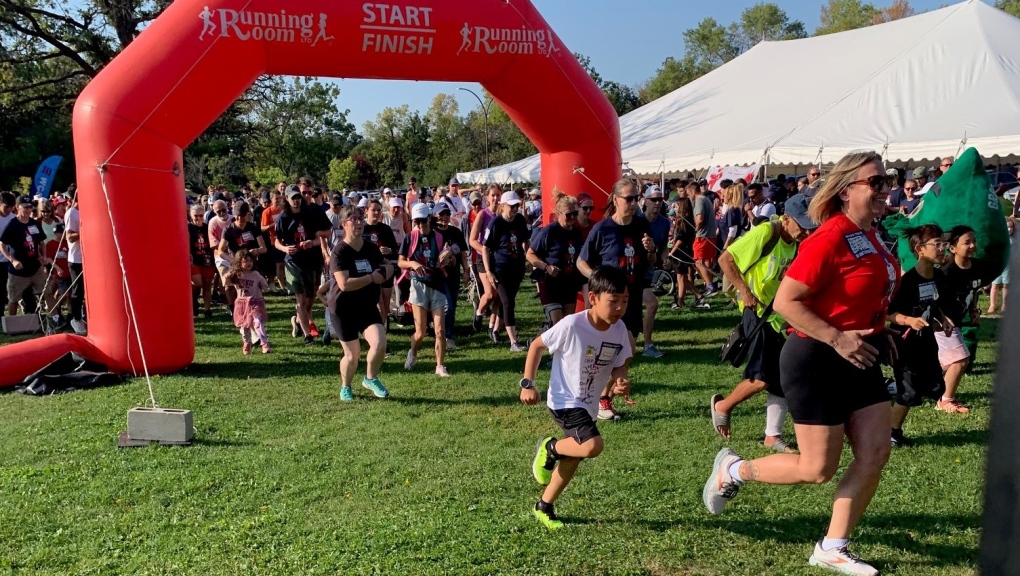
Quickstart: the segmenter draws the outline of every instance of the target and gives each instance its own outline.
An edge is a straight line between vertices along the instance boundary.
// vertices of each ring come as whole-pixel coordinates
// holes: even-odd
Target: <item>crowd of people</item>
[[[879,222],[890,214],[915,210],[936,176],[923,167],[906,173],[884,167],[880,155],[870,152],[846,155],[825,176],[813,166],[802,179],[780,177],[772,184],[724,181],[713,191],[703,179],[672,180],[666,186],[623,178],[604,194],[547,192],[552,213],[543,219],[541,191],[490,186],[465,188],[455,179],[429,190],[410,178],[406,192],[384,188],[376,194],[322,190],[306,177],[267,188],[210,187],[205,195],[189,195],[186,208],[195,316],[212,317],[223,305],[241,334],[241,353],[271,352],[265,298],[268,294],[295,299],[290,334],[309,345],[341,343],[340,401],[351,401],[364,340],[367,347],[363,387],[380,399],[390,394],[380,379],[390,321],[415,326],[403,369],[414,371],[427,339],[432,338],[436,377],[449,377],[445,360],[459,334],[484,331],[495,344],[526,355],[519,399],[529,405],[542,401],[534,381],[544,353],[551,355],[547,406],[564,435],[540,440],[531,471],[546,488],[533,513],[550,530],[562,527],[553,506],[583,459],[597,457],[605,449],[596,421],[621,419],[616,397],[631,404],[628,368],[636,353],[655,360],[664,356],[653,340],[660,300],[651,285],[656,269],[668,270],[677,280],[670,308],[731,306],[740,310],[743,378],[728,395],[714,394],[709,405],[713,428],[724,438],[731,437],[733,408],[760,392],[767,392],[764,443],[775,454],[747,461],[727,447],[718,453],[703,492],[705,507],[716,515],[748,484],[824,483],[835,475],[847,436],[855,458],[838,485],[828,532],[816,545],[810,563],[852,574],[875,574],[875,569],[848,550],[850,536],[875,492],[891,447],[911,445],[903,429],[909,410],[931,398],[936,409],[954,415],[970,411],[956,396],[963,374],[973,360],[981,311],[976,302],[988,264],[975,258],[976,237],[969,227],[920,226],[908,234],[918,265],[904,273],[880,234]],[[87,334],[76,190],[72,187],[48,200],[0,193],[0,256],[6,313],[33,313],[40,302],[55,326]],[[534,285],[545,319],[540,329],[518,325],[516,307],[526,280]],[[1006,271],[993,283],[988,314],[1003,310],[1008,279]],[[456,312],[463,291],[475,291],[470,326],[457,326]],[[781,434],[788,414],[793,419],[796,444]],[[593,220],[597,199],[606,196],[603,219]],[[1017,209],[1004,205],[1012,234]],[[941,159],[940,172],[952,166],[952,157]],[[882,363],[891,366],[892,378],[884,377]]]

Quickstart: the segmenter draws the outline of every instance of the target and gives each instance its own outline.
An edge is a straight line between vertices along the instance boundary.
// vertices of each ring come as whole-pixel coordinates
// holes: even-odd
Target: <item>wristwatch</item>
[[[535,383],[532,379],[522,378],[519,383],[521,389],[531,389],[535,387]]]

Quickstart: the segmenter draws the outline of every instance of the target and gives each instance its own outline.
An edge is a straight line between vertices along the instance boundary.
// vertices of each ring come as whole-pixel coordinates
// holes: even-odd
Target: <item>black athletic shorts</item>
[[[546,276],[538,282],[540,298],[540,301],[543,306],[576,304],[577,298],[580,291],[580,286],[576,278],[572,278],[564,280]]]
[[[637,282],[636,284],[628,287],[629,293],[628,306],[622,318],[625,326],[632,335],[636,337],[642,334],[643,324],[643,290],[648,287],[644,282]]]
[[[346,308],[342,309],[338,306],[337,313],[334,315],[332,320],[336,329],[338,337],[341,342],[351,342],[359,339],[361,334],[369,327],[375,324],[382,324],[382,320],[377,306],[366,307],[363,309],[354,309]]]
[[[845,424],[854,412],[876,404],[889,402],[889,392],[884,380],[880,363],[866,369],[859,369],[841,356],[830,346],[808,337],[791,334],[783,347],[780,357],[780,382],[788,404],[790,415],[796,424],[835,426]],[[879,358],[883,358],[887,347],[884,334],[867,338],[867,342],[879,350]]]
[[[784,397],[780,383],[780,355],[786,339],[774,330],[770,324],[766,322],[759,332],[751,340],[748,345],[747,360],[743,374],[744,379],[765,382],[768,392],[779,397]],[[744,309],[741,321],[745,335],[751,333],[759,320],[753,309],[748,307]]]
[[[573,438],[578,444],[582,444],[590,439],[601,435],[597,427],[595,419],[583,408],[568,408],[559,410],[549,409],[549,410],[555,422],[561,429],[566,437]]]
[[[924,398],[939,399],[945,392],[944,378],[938,355],[938,345],[933,334],[922,334],[921,338],[913,335],[897,341],[898,359],[894,366],[896,386],[895,402],[901,406],[914,407],[922,405]]]

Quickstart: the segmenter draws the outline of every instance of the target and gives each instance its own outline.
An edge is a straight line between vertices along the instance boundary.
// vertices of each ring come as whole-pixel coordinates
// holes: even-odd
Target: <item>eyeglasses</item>
[[[904,191],[916,191],[917,189],[917,187],[904,187]]]
[[[876,175],[867,179],[859,180],[853,182],[849,185],[866,184],[874,191],[878,192],[888,187],[888,183],[884,175]]]
[[[589,212],[593,211],[594,207],[592,206],[582,206],[579,208],[585,212]]]
[[[565,212],[563,215],[567,218],[575,218],[578,216],[579,212],[575,210],[576,211]]]
[[[933,246],[937,250],[943,250],[949,247],[949,243],[945,241],[935,241],[933,242],[928,242],[922,245],[925,246]]]
[[[226,214],[228,210],[224,209],[219,209],[221,210],[216,210],[215,213],[219,215]]]
[[[355,223],[355,224],[364,222],[364,218],[360,216],[356,217],[351,217],[346,219],[345,221],[348,222]]]
[[[639,200],[640,196],[641,195],[630,195],[626,196],[617,196],[620,198],[624,200],[629,204],[630,203],[635,203]]]
[[[943,163],[942,162],[941,167],[944,168],[952,167],[953,163],[949,162],[951,163]]]
[[[809,176],[820,176],[820,173],[818,172],[811,172],[810,171]]]

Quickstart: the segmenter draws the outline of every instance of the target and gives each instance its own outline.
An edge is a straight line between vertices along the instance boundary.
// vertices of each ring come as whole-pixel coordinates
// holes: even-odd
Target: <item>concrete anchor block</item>
[[[149,408],[137,407],[128,410],[128,418],[127,435],[130,440],[148,442],[154,441],[164,444],[186,444],[191,442],[194,436],[193,421],[193,413],[189,410],[161,408]]]

